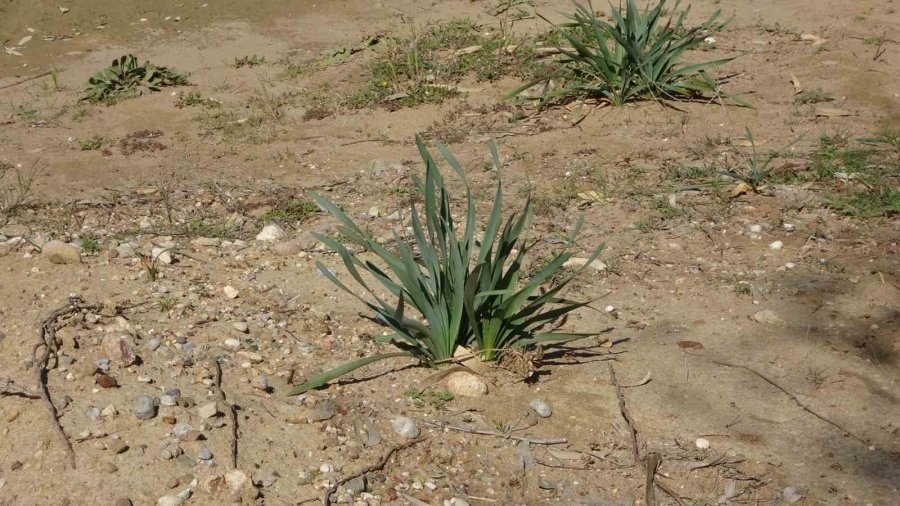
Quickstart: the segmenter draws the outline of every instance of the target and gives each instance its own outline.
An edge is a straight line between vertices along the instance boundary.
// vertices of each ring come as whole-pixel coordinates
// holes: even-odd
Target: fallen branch
[[[0,86],[0,90],[6,89],[20,85],[35,79],[37,79],[51,75],[55,70],[51,70],[42,73],[24,78],[24,79]]]
[[[646,466],[640,457],[637,435],[633,420],[627,408],[621,386],[618,382],[611,362],[607,362],[611,381],[615,388],[619,409],[628,426],[630,433],[630,444],[632,452],[632,456],[636,465],[644,469],[648,473],[647,482],[648,489],[652,488],[654,485],[662,490],[680,505],[685,505],[680,495],[678,494],[667,485],[655,479],[656,471],[661,463],[661,456],[657,453],[653,452],[648,455]],[[651,498],[655,502],[655,495],[652,490],[647,490],[647,504],[650,505]]]
[[[753,374],[779,390],[786,395],[805,411],[822,421],[836,428],[848,436],[868,447],[869,442],[840,425],[811,409],[801,402],[796,396],[774,381],[757,371],[749,367],[741,365],[716,360],[712,360],[713,363],[727,367],[743,369]]]
[[[237,469],[238,443],[238,424],[236,412],[234,406],[227,402],[225,394],[221,387],[222,377],[222,370],[218,360],[213,360],[215,368],[216,374],[214,383],[216,396],[219,401],[226,405],[231,427],[231,443],[230,447],[231,465],[232,469]]]
[[[38,399],[42,397],[39,394],[18,385],[10,378],[5,379],[0,379],[0,395],[5,396],[18,396],[31,399]]]
[[[59,422],[58,412],[51,398],[47,382],[48,378],[50,357],[53,356],[56,360],[59,351],[56,338],[56,332],[62,325],[58,322],[63,317],[86,310],[98,310],[99,306],[85,304],[79,296],[71,296],[67,305],[54,311],[50,316],[43,321],[38,332],[38,340],[32,347],[32,362],[37,379],[38,387],[38,392],[46,407],[50,416],[51,422],[67,454],[72,469],[77,468],[75,452],[69,439]]]
[[[567,437],[539,439],[513,435],[497,431],[465,427],[443,423],[437,423],[424,421],[423,424],[434,427],[468,433],[480,435],[492,436],[507,439],[527,442],[531,444],[542,445],[547,445],[564,444],[568,442]]]
[[[426,440],[428,438],[423,436],[406,442],[400,445],[392,447],[378,462],[362,469],[355,473],[346,476],[337,481],[324,492],[323,503],[326,506],[332,506],[331,496],[336,493],[341,486],[354,479],[372,472],[382,470],[392,458],[394,454]]]

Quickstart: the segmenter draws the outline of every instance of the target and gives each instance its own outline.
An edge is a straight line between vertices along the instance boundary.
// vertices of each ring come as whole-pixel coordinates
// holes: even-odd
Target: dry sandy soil
[[[0,160],[35,178],[33,199],[0,220],[0,497],[2,505],[297,504],[320,501],[327,486],[374,463],[404,439],[391,428],[398,415],[414,419],[426,439],[402,450],[338,501],[359,504],[647,504],[644,469],[636,465],[608,365],[614,365],[642,456],[661,455],[657,477],[684,504],[899,504],[900,498],[900,225],[895,211],[867,213],[835,202],[868,189],[843,173],[863,148],[856,140],[900,124],[900,8],[893,0],[794,2],[782,0],[695,0],[689,21],[698,23],[717,8],[734,19],[699,58],[740,56],[714,72],[754,108],[692,102],[672,108],[648,101],[623,107],[555,106],[538,111],[506,99],[527,62],[508,61],[488,80],[467,73],[446,84],[463,92],[439,102],[365,101],[357,91],[372,85],[371,66],[389,40],[458,18],[475,19],[487,40],[502,33],[533,42],[550,31],[535,11],[556,22],[572,5],[566,1],[527,2],[495,16],[493,1],[330,1],[84,2],[7,1],[0,8]],[[389,348],[370,341],[382,331],[356,299],[332,286],[314,267],[319,260],[346,278],[341,263],[309,234],[332,228],[334,220],[303,206],[312,190],[327,195],[379,236],[404,226],[391,215],[408,204],[409,175],[423,173],[413,138],[443,139],[465,165],[484,212],[500,179],[511,207],[535,195],[537,259],[556,250],[580,213],[586,221],[575,251],[582,257],[602,241],[605,270],[586,270],[569,289],[569,296],[599,300],[567,323],[577,331],[613,330],[575,344],[546,348],[540,370],[528,381],[506,369],[487,370],[488,394],[442,401],[411,392],[444,392],[443,379],[405,359],[374,364],[326,388],[288,398],[288,386],[323,368]],[[165,89],[108,106],[79,102],[89,77],[125,52],[190,73],[191,86]],[[73,467],[43,401],[26,397],[38,389],[32,350],[42,322],[72,294],[100,307],[66,317],[47,382],[62,428],[75,449]],[[761,153],[796,142],[776,159],[765,189],[734,196],[718,171],[747,164],[749,128]],[[222,390],[238,421],[237,473],[231,470],[232,421],[224,403],[213,417],[203,411],[217,398],[212,360],[222,362]],[[51,238],[79,245],[80,261],[54,264],[46,244]],[[133,411],[140,395],[162,400],[154,417],[138,420]],[[887,156],[881,181],[896,192],[898,165]],[[563,445],[520,444],[506,436],[567,439]],[[552,417],[538,419],[528,406],[537,397],[552,405]],[[273,221],[286,235],[273,243],[255,239]],[[492,171],[487,139],[496,139],[503,167]],[[447,430],[443,424],[500,432],[500,437]],[[831,160],[838,166],[825,177],[806,177]],[[433,53],[445,62],[457,57],[450,46]],[[656,489],[658,504],[676,504],[675,497]],[[165,249],[172,263],[147,261]],[[3,188],[17,189],[8,169]],[[792,79],[811,93],[800,99]]]

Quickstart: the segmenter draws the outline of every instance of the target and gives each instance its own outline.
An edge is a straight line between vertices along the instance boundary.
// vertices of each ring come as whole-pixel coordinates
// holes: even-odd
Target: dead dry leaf
[[[801,34],[800,41],[811,42],[813,46],[818,46],[826,43],[828,41],[823,38],[816,35],[806,33],[808,34]]]
[[[753,189],[751,185],[745,182],[741,181],[734,185],[729,192],[729,198],[733,199],[739,196],[747,193],[752,191]]]
[[[652,378],[652,372],[648,370],[646,374],[641,380],[636,383],[628,385],[622,385],[622,388],[632,388],[642,386],[650,382]]]
[[[481,50],[483,46],[481,45],[474,45],[470,46],[456,50],[454,54],[456,56],[460,56],[470,54],[477,52]]]
[[[795,94],[800,94],[803,90],[800,82],[796,75],[792,74],[790,76],[791,80],[794,90]]]
[[[685,340],[675,343],[681,348],[684,349],[690,349],[697,350],[705,348],[700,342]]]

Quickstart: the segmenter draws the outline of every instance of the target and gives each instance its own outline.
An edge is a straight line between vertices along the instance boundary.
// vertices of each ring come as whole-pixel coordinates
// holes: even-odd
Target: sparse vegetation
[[[97,150],[103,147],[105,140],[102,136],[96,135],[90,138],[81,140],[78,141],[79,146],[82,151],[86,151]]]
[[[763,155],[757,151],[757,147],[752,133],[748,128],[746,131],[746,138],[750,145],[751,153],[747,158],[746,167],[732,167],[722,172],[722,174],[742,183],[746,184],[748,188],[754,192],[759,192],[764,186],[773,170],[772,162],[799,141],[803,137],[800,137],[778,150]]]
[[[322,385],[353,370],[378,360],[401,356],[413,357],[428,365],[446,362],[460,345],[476,349],[483,360],[495,360],[508,351],[531,347],[546,342],[573,340],[594,334],[561,332],[557,329],[565,315],[588,304],[560,297],[559,293],[585,266],[577,269],[561,281],[537,291],[546,282],[554,277],[571,256],[569,252],[558,253],[549,264],[528,280],[522,279],[524,261],[534,244],[525,237],[526,226],[531,220],[531,204],[510,216],[502,227],[502,186],[498,184],[493,207],[484,229],[483,240],[476,242],[476,209],[471,191],[466,191],[465,229],[457,229],[452,213],[449,192],[435,160],[419,138],[416,143],[426,164],[426,180],[415,179],[417,192],[424,198],[424,224],[415,205],[410,208],[416,255],[407,243],[398,237],[392,251],[381,245],[331,202],[319,196],[314,197],[319,205],[340,221],[338,230],[344,241],[374,253],[382,265],[360,258],[341,242],[329,237],[317,235],[318,239],[340,255],[348,272],[375,302],[351,290],[325,265],[317,263],[319,271],[339,287],[358,298],[395,333],[375,338],[377,342],[394,344],[405,351],[379,354],[358,360],[314,376],[290,391],[297,394]],[[361,269],[374,277],[398,302],[390,303],[369,286],[360,273]],[[437,147],[447,162],[465,183],[465,172],[454,156],[442,145]],[[405,314],[407,304],[423,316],[424,323]],[[602,244],[591,254],[588,264],[602,252]],[[572,231],[571,244],[581,223]]]
[[[100,244],[94,237],[85,236],[80,239],[80,246],[83,253],[88,254],[94,254],[100,252]]]
[[[557,27],[567,47],[557,47],[562,54],[558,71],[526,83],[509,94],[514,96],[536,85],[543,85],[542,103],[587,98],[598,98],[619,106],[632,101],[649,99],[661,101],[727,98],[742,106],[747,103],[720,90],[719,83],[707,73],[709,69],[732,60],[728,58],[697,63],[685,63],[684,58],[687,51],[700,48],[705,44],[704,39],[722,30],[727,23],[719,20],[720,12],[716,12],[698,26],[689,29],[684,22],[690,8],[678,11],[678,2],[670,13],[665,11],[666,0],[661,0],[650,11],[642,12],[635,0],[627,0],[624,9],[613,7],[611,11],[612,24],[600,19],[590,6],[577,4],[575,13],[568,17],[572,20]],[[563,83],[558,87],[552,86],[555,81]]]
[[[260,219],[264,222],[300,222],[312,215],[320,211],[319,206],[315,203],[311,201],[303,199],[293,199],[281,204],[274,209],[264,213]]]
[[[189,84],[187,75],[167,67],[159,67],[146,60],[141,66],[136,56],[128,54],[116,59],[110,66],[98,72],[88,80],[89,86],[82,100],[110,105],[124,98],[129,98],[140,95],[145,91],[159,91],[162,87],[175,86],[180,86]]]
[[[237,69],[245,67],[252,68],[266,63],[266,58],[263,56],[259,56],[255,54],[250,55],[246,55],[242,57],[235,57],[233,65]]]
[[[414,405],[419,408],[427,406],[435,410],[439,411],[444,409],[448,403],[454,399],[454,395],[446,389],[439,390],[435,390],[429,387],[423,390],[411,389],[406,392],[406,397],[412,399]]]
[[[813,88],[815,89],[805,90],[796,95],[794,102],[798,104],[813,104],[825,102],[830,102],[834,100],[833,96],[819,88]]]
[[[41,171],[34,167],[27,173],[15,165],[7,162],[0,162],[0,225],[5,224],[13,213],[30,202],[33,195],[35,181]]]
[[[221,102],[215,99],[209,98],[205,98],[198,92],[188,92],[190,93],[179,92],[174,103],[176,108],[193,107],[216,108],[221,107]]]

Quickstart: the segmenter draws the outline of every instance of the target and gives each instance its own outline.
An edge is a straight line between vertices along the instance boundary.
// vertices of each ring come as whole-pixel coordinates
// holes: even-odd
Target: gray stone
[[[392,427],[395,433],[407,439],[413,439],[419,436],[420,431],[415,421],[409,417],[399,416],[392,421]]]
[[[270,225],[266,225],[256,237],[256,241],[267,242],[273,242],[277,241],[281,239],[285,236],[285,232],[277,225],[271,224]]]
[[[155,351],[160,347],[162,343],[159,339],[153,338],[148,341],[147,346],[150,351]]]
[[[202,448],[197,452],[197,457],[201,460],[208,460],[212,459],[213,455],[212,451],[208,448]]]
[[[367,481],[365,475],[361,475],[356,477],[349,481],[344,485],[345,490],[355,495],[366,491],[368,486]]]
[[[51,263],[60,264],[72,264],[81,262],[81,254],[77,247],[61,241],[54,240],[48,242],[42,246],[42,254],[46,256]]]
[[[753,315],[752,319],[759,323],[774,325],[780,325],[784,324],[784,320],[773,311],[771,310],[761,310]]]
[[[151,396],[143,395],[136,398],[133,404],[132,409],[134,416],[140,420],[148,420],[153,418],[157,415],[159,402],[159,399]]]
[[[249,331],[249,327],[247,323],[242,321],[238,321],[240,322],[236,322],[232,323],[232,327],[239,332],[244,333],[250,332]]]
[[[277,244],[273,247],[273,251],[278,255],[283,256],[292,256],[296,255],[301,252],[301,247],[297,242],[293,241],[285,241]]]
[[[533,399],[530,404],[531,409],[535,411],[539,416],[543,418],[549,418],[552,414],[552,407],[545,401],[541,399]]]

